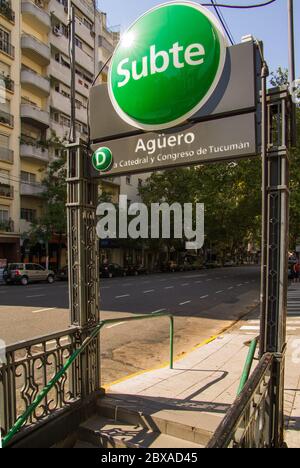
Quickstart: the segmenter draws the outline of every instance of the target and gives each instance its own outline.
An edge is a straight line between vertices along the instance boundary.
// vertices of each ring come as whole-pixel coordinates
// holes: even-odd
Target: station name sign
[[[256,113],[259,101],[259,67],[256,48],[253,42],[229,48],[221,26],[212,13],[198,4],[191,2],[172,2],[155,7],[138,19],[123,35],[113,55],[109,70],[107,85],[95,86],[91,92],[90,127],[93,153],[91,175],[95,177],[114,177],[118,175],[159,170],[174,167],[257,155],[258,149],[258,121]]]
[[[108,174],[112,176],[133,173],[141,173],[159,169],[162,170],[180,165],[185,166],[194,165],[221,160],[229,160],[238,156],[245,157],[257,154],[258,149],[256,143],[256,113],[251,113],[240,116],[228,117],[169,130],[164,133],[147,132],[147,134],[132,136],[118,140],[114,140],[106,142],[107,147],[103,147],[101,143],[92,147],[95,153],[100,153],[99,164],[106,164],[103,158],[106,153],[109,170]],[[97,161],[94,161],[93,176],[97,176],[97,171],[102,171],[97,166]],[[106,151],[109,147],[110,153]]]

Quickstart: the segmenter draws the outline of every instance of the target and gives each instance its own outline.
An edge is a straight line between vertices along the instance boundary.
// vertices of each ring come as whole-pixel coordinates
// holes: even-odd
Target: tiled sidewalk
[[[238,328],[230,333],[227,333],[208,344],[195,350],[176,362],[173,371],[167,368],[151,371],[114,385],[109,388],[107,394],[122,399],[131,400],[135,397],[143,400],[145,405],[152,406],[158,413],[171,411],[174,417],[183,424],[193,422],[213,432],[221,421],[230,406],[235,400],[240,379],[248,350],[247,343],[251,337]],[[292,317],[293,324],[288,333],[288,348],[286,364],[286,379],[285,410],[287,426],[286,439],[289,447],[300,447],[300,285],[293,285],[289,291],[289,321]]]

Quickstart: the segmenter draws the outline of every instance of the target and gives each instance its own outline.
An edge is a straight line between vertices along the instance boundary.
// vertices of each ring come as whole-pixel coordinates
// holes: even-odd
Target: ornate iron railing
[[[110,324],[147,320],[152,320],[162,317],[168,317],[170,322],[170,368],[173,369],[174,347],[174,317],[168,313],[158,313],[151,315],[125,317],[121,319],[109,319],[99,322],[93,329],[83,331],[77,328],[28,342],[8,347],[6,351],[6,361],[0,368],[0,409],[1,432],[3,436],[2,443],[4,448],[22,430],[39,422],[44,421],[58,410],[67,408],[71,404],[97,392],[100,388],[100,382],[98,365],[99,341],[99,335],[102,328]]]
[[[273,444],[273,436],[270,423],[272,416],[270,413],[272,408],[271,401],[273,399],[272,390],[272,377],[274,366],[276,363],[275,355],[269,353],[264,355],[259,364],[246,384],[214,435],[207,448],[271,448]]]
[[[78,329],[74,328],[27,342],[23,342],[7,347],[5,355],[6,359],[0,368],[0,413],[1,432],[4,436],[20,417],[32,404],[41,391],[59,371],[71,356],[81,345],[81,338]],[[42,400],[37,408],[30,414],[23,427],[28,427],[45,419],[56,411],[62,409],[81,398],[80,377],[80,360],[65,373],[63,377]]]

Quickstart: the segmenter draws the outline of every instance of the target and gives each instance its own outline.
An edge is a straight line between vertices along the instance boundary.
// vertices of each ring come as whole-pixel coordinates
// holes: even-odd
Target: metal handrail
[[[259,342],[259,337],[257,337],[251,342],[249,352],[247,356],[247,357],[244,369],[242,375],[238,391],[238,395],[240,395],[244,388],[249,378],[252,367],[255,357],[256,350]]]
[[[2,447],[4,448],[22,428],[30,416],[37,408],[50,391],[59,381],[64,375],[70,367],[89,345],[99,334],[102,328],[110,324],[121,323],[142,320],[153,319],[161,317],[169,317],[170,321],[170,369],[173,369],[174,351],[174,315],[167,313],[157,313],[147,316],[125,317],[121,319],[109,319],[101,321],[99,323],[92,331],[90,335],[84,341],[79,349],[75,351],[58,373],[53,377],[46,387],[41,391],[33,402],[17,420],[8,433],[2,438]]]
[[[251,377],[247,382],[242,391],[239,395],[236,400],[227,413],[225,417],[215,432],[213,437],[207,446],[208,449],[215,448],[228,448],[233,439],[242,419],[247,411],[249,414],[249,406],[254,397],[256,391],[260,393],[262,399],[262,393],[260,387],[263,385],[266,390],[268,385],[265,381],[269,373],[271,377],[275,354],[267,353],[261,358],[260,362],[254,371]],[[249,422],[248,425],[243,425],[243,429],[239,435],[242,439],[242,431],[246,432],[249,426]],[[257,407],[257,400],[255,404]]]

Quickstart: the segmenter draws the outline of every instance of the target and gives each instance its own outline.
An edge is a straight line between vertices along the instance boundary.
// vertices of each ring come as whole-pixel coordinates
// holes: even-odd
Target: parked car
[[[55,273],[51,270],[47,270],[40,265],[28,263],[29,264],[19,263],[14,263],[8,265],[7,269],[5,270],[4,277],[6,284],[20,284],[26,287],[29,283],[36,282],[41,282],[46,281],[50,284],[53,284],[55,280]]]
[[[102,265],[100,269],[100,276],[103,277],[107,278],[120,277],[125,277],[126,275],[126,270],[118,264],[112,263],[113,264]]]
[[[56,278],[61,281],[68,281],[69,273],[68,266],[66,266],[57,271]]]
[[[232,267],[236,266],[236,263],[232,260],[227,260],[229,261],[225,261],[224,266],[225,267]]]
[[[166,263],[165,263],[160,266],[160,271],[163,272],[172,272],[172,273],[180,271],[180,268],[178,264],[174,261],[170,261]]]
[[[144,275],[148,274],[148,270],[142,265],[131,265],[126,267],[126,272],[128,276],[135,276]]]

